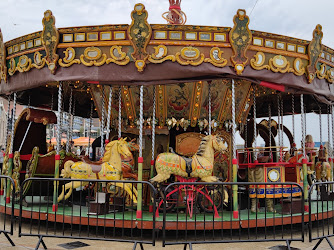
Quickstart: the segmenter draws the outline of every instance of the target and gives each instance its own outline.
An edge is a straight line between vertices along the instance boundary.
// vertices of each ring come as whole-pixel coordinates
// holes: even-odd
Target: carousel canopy
[[[334,51],[321,43],[323,35],[321,25],[317,25],[310,37],[310,41],[249,29],[250,19],[244,10],[239,9],[233,19],[234,27],[215,27],[209,26],[149,24],[147,20],[148,14],[143,4],[136,4],[131,14],[132,21],[130,25],[107,25],[63,28],[57,29],[55,18],[50,10],[45,11],[42,21],[43,30],[4,43],[0,33],[0,95],[4,96],[17,91],[19,103],[26,104],[30,101],[32,106],[56,109],[58,82],[63,81],[64,110],[68,110],[68,103],[72,89],[76,106],[75,115],[90,117],[90,105],[93,100],[96,108],[93,116],[101,115],[102,106],[101,97],[106,98],[105,105],[108,103],[107,98],[111,86],[118,85],[113,93],[113,109],[112,116],[116,116],[118,108],[117,100],[118,88],[122,90],[122,115],[132,126],[136,126],[139,85],[145,85],[144,93],[145,97],[144,112],[146,118],[151,117],[153,91],[157,96],[156,112],[161,126],[173,117],[180,123],[182,119],[189,120],[190,125],[206,116],[208,83],[212,83],[213,111],[213,118],[222,122],[230,119],[230,79],[235,78],[237,85],[237,118],[240,123],[245,119],[252,102],[250,94],[255,83],[259,103],[274,102],[272,96],[282,92],[282,99],[291,101],[291,93],[300,93],[309,94],[309,99],[315,104],[305,107],[308,112],[319,108],[320,102],[329,104],[334,101],[333,89],[334,73]],[[267,104],[263,106],[257,116],[267,115]]]

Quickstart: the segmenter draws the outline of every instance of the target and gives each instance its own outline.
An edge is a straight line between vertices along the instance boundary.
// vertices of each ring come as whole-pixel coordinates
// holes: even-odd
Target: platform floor
[[[85,243],[89,246],[75,249],[90,250],[123,250],[132,249],[133,245],[134,244],[128,243],[110,242],[91,240],[52,238],[43,238],[49,250],[64,250],[61,244],[77,242],[77,241]],[[281,250],[286,249],[283,242],[259,242],[253,243],[246,242],[248,243],[233,243],[211,244],[192,245],[194,250],[222,250],[220,249],[229,250],[253,250],[255,249],[260,250],[264,249],[277,250]],[[18,237],[18,223],[14,228],[14,234],[11,238],[17,246],[12,247],[2,233],[0,236],[0,250],[21,250],[34,249],[38,241],[38,237],[27,237],[29,236]],[[155,247],[151,245],[144,245],[144,250],[183,250],[183,245],[178,245],[162,247],[162,242],[158,239]],[[316,245],[316,241],[309,243],[307,239],[307,232],[305,235],[305,242],[293,242],[291,246],[293,250],[310,250]],[[320,245],[318,249],[328,250],[331,249],[324,240]],[[23,224],[23,230],[29,230],[29,225],[27,224]],[[334,237],[330,240],[334,245]],[[4,222],[1,218],[0,223]],[[136,249],[140,249],[138,245]]]
[[[240,210],[240,218],[234,220],[232,211],[222,210],[219,211],[219,218],[214,218],[213,213],[209,213],[199,212],[198,209],[194,209],[193,217],[191,219],[185,212],[185,208],[176,209],[172,212],[168,213],[166,217],[167,221],[176,222],[174,221],[185,222],[196,221],[200,222],[207,221],[231,221],[265,219],[276,218],[291,218],[290,214],[281,214],[281,204],[275,205],[276,213],[266,212],[264,207],[261,207],[257,213],[252,213],[249,209]],[[49,206],[46,204],[36,204],[27,207],[23,206],[23,211],[44,214],[55,214],[61,216],[87,217],[103,219],[130,220],[136,220],[136,213],[135,209],[128,208],[126,212],[107,213],[109,214],[101,215],[89,214],[88,207],[74,205],[71,207],[60,204],[59,205],[57,213],[52,211],[52,205],[50,202]],[[326,212],[332,212],[334,209],[334,201],[326,201],[320,202],[312,201],[310,204],[312,214]],[[144,210],[142,221],[152,221],[154,214]],[[4,200],[0,198],[0,208],[6,205],[8,210],[12,203],[6,204]],[[163,219],[163,213],[159,212],[159,217],[155,217],[157,222],[162,221]],[[19,204],[13,204],[16,211],[20,208]],[[295,213],[292,217],[300,216],[302,213]],[[304,212],[306,216],[308,213]],[[43,219],[42,215],[40,219]]]

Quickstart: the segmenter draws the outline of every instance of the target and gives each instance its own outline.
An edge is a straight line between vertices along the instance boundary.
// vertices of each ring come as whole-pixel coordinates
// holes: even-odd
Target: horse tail
[[[61,176],[64,178],[69,178],[71,175],[71,167],[74,163],[73,161],[69,160],[67,161],[66,161],[64,165],[64,169],[61,172]]]

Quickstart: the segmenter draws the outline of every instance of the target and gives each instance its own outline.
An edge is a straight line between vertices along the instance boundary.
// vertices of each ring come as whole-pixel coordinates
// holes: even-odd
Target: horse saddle
[[[185,160],[186,164],[186,171],[188,174],[188,176],[189,178],[192,171],[192,163],[193,159],[191,158],[186,157],[182,156],[181,157]]]
[[[92,170],[92,172],[97,174],[98,173],[101,171],[103,162],[96,162],[90,161],[88,157],[84,156],[86,157],[82,157],[81,160],[85,163],[91,166]]]

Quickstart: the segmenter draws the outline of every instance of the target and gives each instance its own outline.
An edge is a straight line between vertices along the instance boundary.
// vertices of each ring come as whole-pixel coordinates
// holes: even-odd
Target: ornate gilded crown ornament
[[[44,17],[42,21],[43,25],[43,29],[41,39],[42,37],[42,42],[46,53],[46,57],[45,57],[48,67],[52,74],[55,74],[55,71],[57,67],[56,64],[59,57],[57,53],[56,52],[57,46],[59,42],[59,35],[58,31],[55,26],[55,18],[50,10],[48,10],[44,12]]]
[[[317,70],[316,66],[318,62],[320,54],[321,54],[322,50],[322,46],[321,42],[323,37],[322,27],[319,23],[314,30],[313,33],[313,38],[308,47],[309,64],[306,68],[308,80],[310,84],[312,82],[315,76]]]
[[[2,32],[0,28],[0,83],[2,79],[3,80],[5,81],[3,82],[7,82],[7,75],[6,58],[6,50],[4,45]]]
[[[249,22],[249,18],[246,14],[246,11],[242,9],[238,9],[237,14],[233,17],[234,26],[231,30],[229,34],[229,38],[233,52],[231,59],[232,64],[237,74],[241,75],[248,60],[248,57],[246,57],[246,52],[252,40],[252,35],[248,27]]]
[[[131,43],[134,49],[134,51],[131,55],[135,62],[135,66],[136,66],[139,72],[143,72],[144,67],[146,66],[146,62],[149,55],[146,50],[146,48],[150,40],[152,32],[151,26],[147,22],[148,13],[145,9],[144,5],[139,3],[134,6],[134,10],[131,13],[132,22],[127,31]]]
[[[180,6],[181,4],[181,0],[169,0],[170,5],[169,10],[169,11],[163,13],[162,16],[168,23],[169,24],[183,25],[186,23],[187,17],[186,19],[186,14],[182,11]]]

